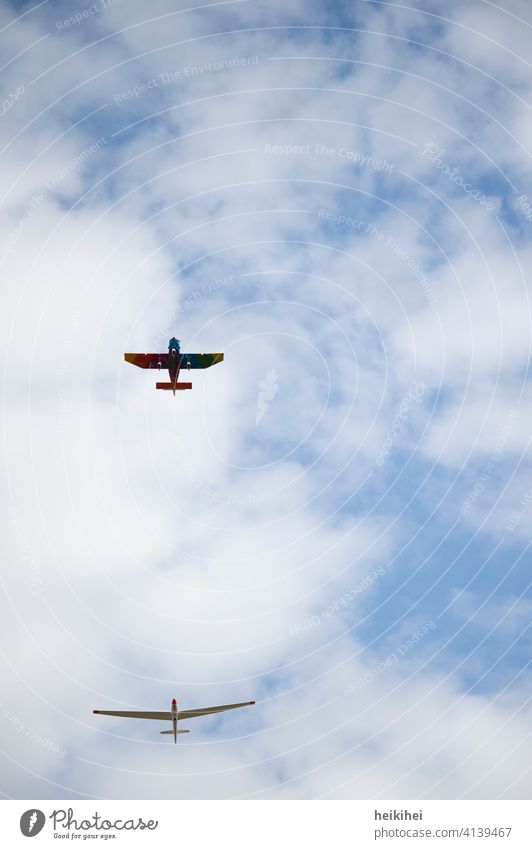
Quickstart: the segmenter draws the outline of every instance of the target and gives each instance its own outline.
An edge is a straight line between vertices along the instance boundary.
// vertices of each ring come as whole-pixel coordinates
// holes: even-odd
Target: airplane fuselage
[[[170,381],[174,394],[175,394],[176,389],[188,389],[193,386],[189,383],[178,383],[179,374],[182,366],[186,366],[190,371],[190,362],[186,362],[186,355],[182,355],[179,349],[172,347],[169,350],[169,355],[168,368]]]
[[[170,380],[173,386],[175,387],[179,376],[180,367],[181,363],[181,356],[179,352],[174,348],[169,349],[169,363],[168,368]]]

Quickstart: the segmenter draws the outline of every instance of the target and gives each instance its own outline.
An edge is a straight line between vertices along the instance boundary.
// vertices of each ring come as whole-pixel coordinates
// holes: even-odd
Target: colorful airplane
[[[174,337],[169,341],[168,353],[125,353],[124,358],[128,362],[144,369],[156,368],[160,370],[161,368],[168,369],[171,382],[156,382],[156,389],[172,390],[175,396],[176,390],[192,389],[192,382],[178,382],[179,373],[181,369],[204,369],[223,361],[224,353],[181,353],[179,340]]]
[[[122,717],[172,721],[172,729],[159,732],[164,735],[173,734],[175,743],[177,743],[177,734],[189,733],[189,730],[177,728],[178,720],[184,720],[194,718],[199,716],[208,715],[255,704],[255,701],[187,710],[178,710],[176,699],[173,698],[170,711],[115,711],[93,710],[94,714]]]

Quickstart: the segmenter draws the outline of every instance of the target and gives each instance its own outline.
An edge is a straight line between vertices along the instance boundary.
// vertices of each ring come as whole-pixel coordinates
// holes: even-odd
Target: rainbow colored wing
[[[169,357],[168,353],[125,353],[124,356],[125,361],[144,369],[153,368],[158,369],[160,368],[167,369],[169,364]]]
[[[169,369],[169,353],[125,353],[124,356],[125,361],[144,369],[157,368]],[[223,361],[224,357],[224,353],[180,353],[180,369],[204,369]]]
[[[181,369],[189,368],[196,369],[204,369],[223,361],[225,357],[223,353],[185,353],[181,355]]]

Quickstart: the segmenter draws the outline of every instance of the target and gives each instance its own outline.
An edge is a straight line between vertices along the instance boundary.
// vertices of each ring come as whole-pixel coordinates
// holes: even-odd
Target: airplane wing
[[[142,368],[160,368],[168,369],[169,356],[168,353],[124,353],[124,359],[128,362]]]
[[[169,367],[169,353],[125,353],[124,356],[125,361],[145,369],[154,368],[158,369],[159,367],[165,369]],[[223,361],[224,357],[224,353],[180,353],[180,368],[204,369]]]
[[[192,718],[205,715],[221,712],[255,704],[255,701],[250,701],[248,702],[217,706],[203,708],[190,710],[178,710],[178,718],[179,720]]]
[[[161,720],[172,720],[172,713],[169,711],[117,711],[93,710],[93,714],[98,714],[130,718],[152,719]]]
[[[202,369],[207,368],[224,360],[224,353],[184,353],[180,355],[181,357],[181,369],[187,368],[189,363],[191,369]]]

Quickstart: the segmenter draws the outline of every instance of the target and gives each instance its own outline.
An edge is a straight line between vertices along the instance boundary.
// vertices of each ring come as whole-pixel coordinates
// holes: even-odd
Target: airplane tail
[[[175,385],[171,382],[156,382],[156,389],[169,390],[183,390],[192,389],[192,382],[177,382]]]

